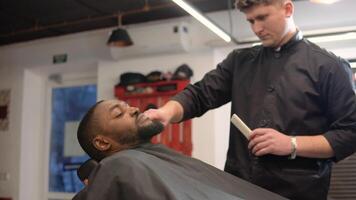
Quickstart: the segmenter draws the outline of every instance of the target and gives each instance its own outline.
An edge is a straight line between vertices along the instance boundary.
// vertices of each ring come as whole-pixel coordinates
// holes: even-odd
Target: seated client
[[[162,145],[150,143],[151,138],[161,132],[164,127],[160,122],[151,120],[134,107],[130,107],[127,103],[117,100],[98,101],[88,112],[80,123],[77,135],[80,145],[89,156],[99,162],[90,177],[90,181],[84,192],[81,199],[94,200],[141,200],[216,200],[220,199],[229,200],[245,199],[254,200],[272,200],[285,199],[277,195],[222,171],[196,159],[178,153]]]

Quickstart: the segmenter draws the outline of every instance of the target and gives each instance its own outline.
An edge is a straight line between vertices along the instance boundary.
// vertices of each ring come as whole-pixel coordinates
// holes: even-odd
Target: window
[[[77,129],[80,121],[89,108],[96,103],[97,96],[96,73],[91,71],[78,74],[74,73],[68,74],[57,74],[49,76],[48,89],[48,95],[47,130],[46,165],[47,172],[46,181],[47,188],[45,188],[47,199],[72,199],[73,195],[81,190],[84,186],[77,176],[76,170],[81,164],[89,158],[81,148],[77,140]]]

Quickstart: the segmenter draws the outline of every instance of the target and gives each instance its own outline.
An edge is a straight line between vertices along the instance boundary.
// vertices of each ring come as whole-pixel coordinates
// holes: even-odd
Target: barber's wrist
[[[291,139],[291,153],[289,157],[289,159],[295,159],[297,155],[297,147],[298,149],[297,141],[295,136],[292,136]]]

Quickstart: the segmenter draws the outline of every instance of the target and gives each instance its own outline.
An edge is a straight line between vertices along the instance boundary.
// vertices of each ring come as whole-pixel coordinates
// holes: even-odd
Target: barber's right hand
[[[157,109],[150,109],[144,112],[144,114],[152,120],[156,120],[160,121],[165,127],[168,123],[176,123],[181,121],[183,117],[183,109],[182,105],[178,102],[173,100],[171,100],[169,101],[161,107]]]
[[[170,121],[169,115],[165,114],[163,110],[161,109],[149,109],[145,111],[144,114],[152,120],[157,120],[161,122],[164,126],[168,126],[167,125]]]

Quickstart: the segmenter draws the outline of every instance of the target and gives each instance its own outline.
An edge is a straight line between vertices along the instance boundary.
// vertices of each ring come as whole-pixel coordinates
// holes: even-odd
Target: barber
[[[314,199],[322,200],[327,198],[330,181],[332,163],[340,161],[355,152],[356,145],[356,101],[352,84],[349,78],[350,67],[348,63],[314,44],[304,38],[301,31],[297,29],[293,18],[294,6],[291,0],[236,0],[236,7],[243,12],[253,31],[261,41],[262,45],[242,50],[234,50],[213,70],[209,72],[199,81],[193,85],[189,85],[186,89],[174,97],[161,108],[148,110],[146,114],[151,118],[160,120],[165,124],[178,122],[203,115],[207,111],[228,103],[232,103],[231,112],[236,114],[253,130],[249,141],[234,127],[230,126],[230,139],[225,170],[230,173],[288,198],[305,200]]]

